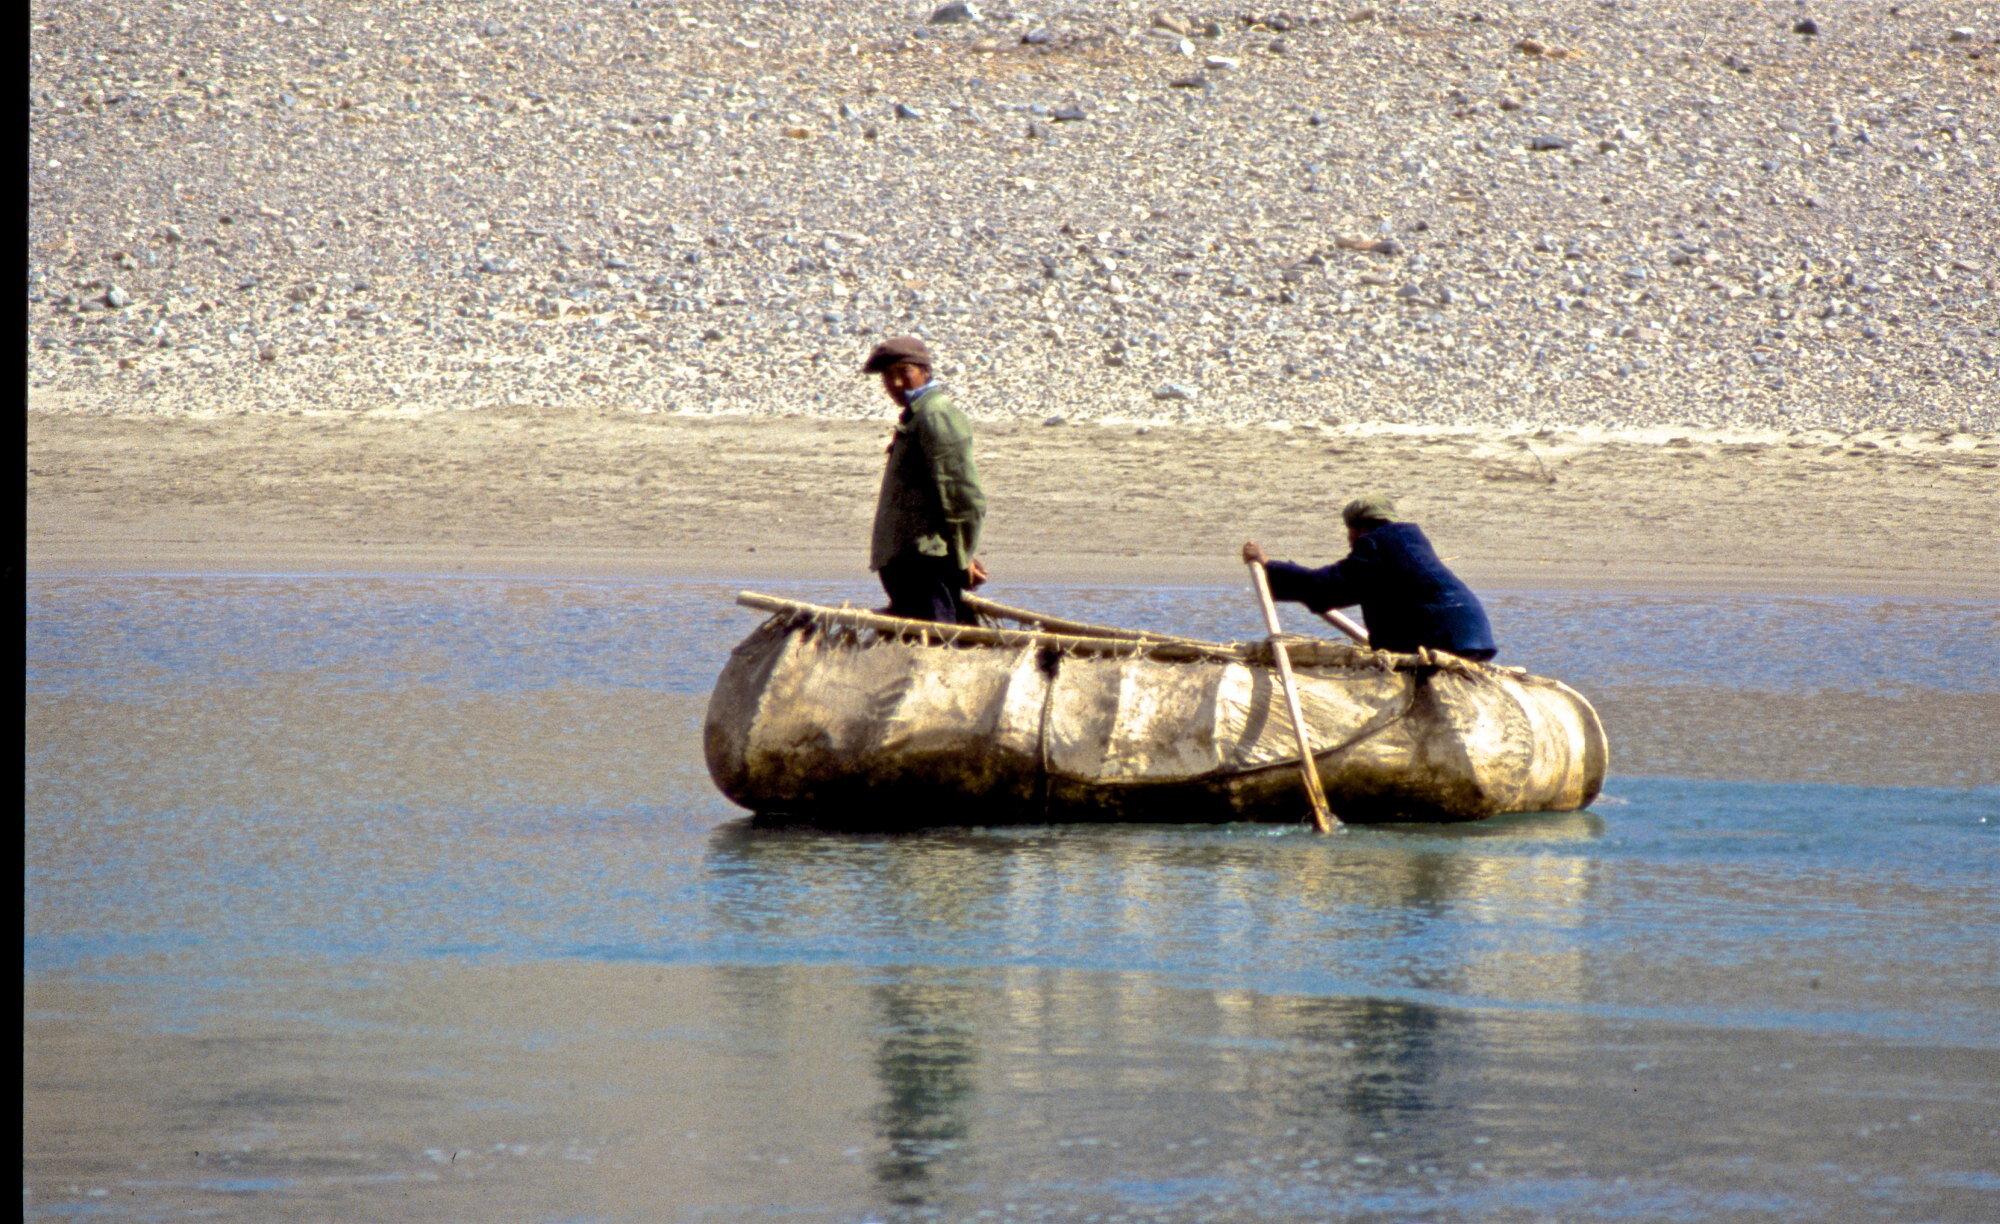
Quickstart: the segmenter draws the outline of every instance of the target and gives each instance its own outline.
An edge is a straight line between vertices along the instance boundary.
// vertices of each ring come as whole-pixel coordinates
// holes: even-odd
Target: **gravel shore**
[[[1026,9],[799,0],[553,5],[311,0],[260,6],[208,3],[41,7],[30,21],[29,404],[64,413],[171,414],[522,408],[877,417],[879,393],[853,370],[881,334],[920,332],[981,417],[1480,426],[1682,426],[1729,430],[2000,430],[2000,149],[1994,139],[2000,14],[1985,4],[1524,3],[1171,9],[1101,1]]]

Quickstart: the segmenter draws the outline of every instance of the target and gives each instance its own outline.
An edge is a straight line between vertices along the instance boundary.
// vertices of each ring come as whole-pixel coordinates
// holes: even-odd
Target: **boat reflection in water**
[[[1068,826],[962,830],[907,836],[844,836],[736,822],[714,836],[708,863],[726,910],[717,920],[756,942],[862,970],[871,1070],[878,1081],[872,1170],[887,1204],[963,1208],[1000,1192],[990,1179],[1060,1181],[1083,1197],[1183,1196],[1204,1180],[1239,1202],[1264,1191],[1236,1183],[1256,1170],[1285,1169],[1278,1182],[1318,1193],[1350,1192],[1394,1168],[1399,1177],[1448,1178],[1505,1153],[1508,1134],[1541,1143],[1496,1068],[1563,1046],[1587,990],[1578,930],[1590,887],[1590,862],[1562,846],[1598,835],[1597,817],[1573,812],[1441,828],[1381,827],[1330,838],[1250,827]],[[827,1003],[809,984],[824,968],[793,964],[768,969],[763,990],[736,994],[743,1031],[813,1030],[837,1047],[827,1016],[784,1013]]]

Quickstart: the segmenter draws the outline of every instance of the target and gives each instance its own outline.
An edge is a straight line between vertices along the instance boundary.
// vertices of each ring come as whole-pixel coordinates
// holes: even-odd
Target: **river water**
[[[31,578],[26,587],[23,1214],[33,1219],[321,1221],[1535,1221],[2000,1220],[2000,604],[1909,599],[1655,597],[1497,592],[1488,598],[1507,662],[1564,679],[1596,700],[1612,741],[1612,778],[1592,811],[1426,828],[1031,827],[886,837],[759,829],[712,790],[698,748],[705,694],[727,651],[756,621],[714,583],[395,578]],[[1034,588],[998,597],[1075,616],[1223,638],[1257,634],[1255,608],[1236,590]],[[820,584],[784,593],[873,604],[868,587]]]

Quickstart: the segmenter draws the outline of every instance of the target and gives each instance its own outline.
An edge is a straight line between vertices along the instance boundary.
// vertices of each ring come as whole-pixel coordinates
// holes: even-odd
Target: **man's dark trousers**
[[[879,570],[880,580],[889,597],[888,614],[914,619],[945,623],[977,624],[976,615],[962,603],[964,574],[948,558],[906,553],[891,560]]]

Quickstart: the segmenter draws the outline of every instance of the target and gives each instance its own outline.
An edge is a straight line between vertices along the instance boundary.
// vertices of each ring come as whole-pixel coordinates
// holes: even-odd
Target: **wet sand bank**
[[[983,550],[1000,599],[1011,581],[1234,582],[1240,541],[1255,536],[1276,555],[1323,561],[1342,552],[1337,507],[1359,491],[1389,491],[1473,583],[1513,589],[1792,592],[2000,597],[2000,537],[1991,524],[2000,496],[2000,438],[1963,432],[1740,434],[1663,431],[1218,427],[1140,421],[1036,426],[980,421],[977,453],[991,504]],[[867,577],[864,558],[887,421],[522,411],[402,415],[99,417],[29,412],[27,564],[31,572],[393,572],[608,576],[709,576],[779,586],[788,578]]]

